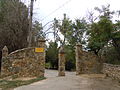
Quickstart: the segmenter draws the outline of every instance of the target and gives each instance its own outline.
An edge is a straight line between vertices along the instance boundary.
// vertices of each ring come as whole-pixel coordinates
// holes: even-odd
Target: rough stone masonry
[[[76,51],[75,49],[76,53],[76,75],[83,74],[89,74],[100,73],[102,68],[102,64],[100,62],[100,58],[93,53],[91,52],[87,52],[82,50],[82,45],[80,44],[76,44]]]
[[[107,76],[113,79],[120,81],[120,65],[116,65],[104,63],[103,68],[103,73],[107,75],[105,76]]]
[[[36,47],[30,47],[18,50],[15,51],[9,54],[8,55],[8,50],[6,46],[3,49],[2,65],[1,70],[1,77],[13,76],[20,77],[35,77],[44,76],[45,66],[45,40],[38,40],[37,45]]]
[[[62,46],[59,50],[59,65],[58,72],[58,76],[65,76],[65,55],[64,48]]]

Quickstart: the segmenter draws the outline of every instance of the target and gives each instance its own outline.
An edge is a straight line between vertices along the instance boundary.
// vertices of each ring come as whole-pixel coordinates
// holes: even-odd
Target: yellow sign
[[[44,52],[44,48],[35,48],[35,52]]]

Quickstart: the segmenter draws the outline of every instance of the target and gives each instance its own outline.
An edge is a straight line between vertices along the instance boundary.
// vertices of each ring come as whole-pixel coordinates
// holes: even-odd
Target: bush
[[[49,62],[45,64],[45,68],[48,69],[52,68],[51,67],[51,64]]]
[[[66,70],[71,71],[74,69],[75,69],[75,62],[74,64],[71,60],[67,60],[69,61],[66,61],[65,68]]]

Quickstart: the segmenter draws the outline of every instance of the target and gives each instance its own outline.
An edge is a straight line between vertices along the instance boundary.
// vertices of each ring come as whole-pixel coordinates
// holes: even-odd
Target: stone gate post
[[[45,70],[45,55],[46,55],[45,51],[46,47],[45,43],[45,39],[41,38],[40,37],[37,41],[37,45],[36,46],[37,48],[35,49],[39,49],[35,51],[39,52],[37,54],[37,59],[38,63],[41,63],[42,64],[40,68],[40,72],[41,70],[43,72],[43,76],[44,76]]]
[[[76,75],[82,74],[81,73],[81,66],[80,68],[81,62],[81,58],[82,54],[81,56],[82,52],[81,54],[82,46],[81,44],[76,44],[76,51],[75,49],[76,55]]]
[[[3,46],[5,47],[2,49],[2,58],[4,58],[8,56],[8,50],[7,46]]]
[[[1,76],[4,72],[3,67],[4,64],[3,63],[5,59],[8,55],[8,50],[7,46],[3,46],[5,47],[2,49],[2,53],[1,66],[1,70],[0,74]]]
[[[59,59],[58,66],[59,64],[58,69],[58,76],[65,76],[65,52],[63,47],[60,47],[59,52]]]

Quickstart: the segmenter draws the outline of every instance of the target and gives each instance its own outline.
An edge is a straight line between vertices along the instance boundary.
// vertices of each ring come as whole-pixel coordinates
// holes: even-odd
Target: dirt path
[[[78,76],[76,76],[74,72],[66,72],[66,76],[64,77],[57,77],[58,72],[56,71],[47,70],[46,73],[46,75],[47,79],[33,84],[25,86],[19,87],[13,90],[120,90],[120,86],[119,86],[111,81],[110,79],[106,79],[99,77],[99,78],[95,76],[96,77],[91,76],[93,77],[91,78],[86,75]]]

